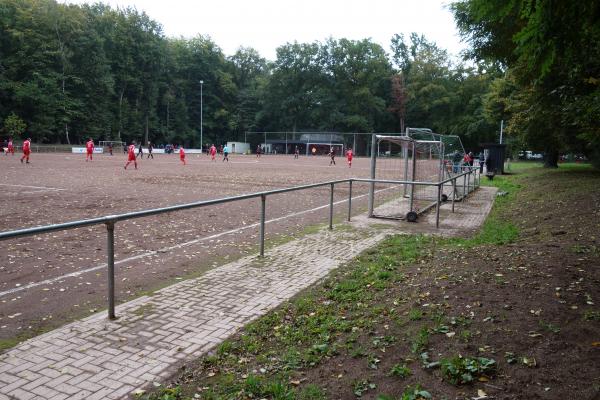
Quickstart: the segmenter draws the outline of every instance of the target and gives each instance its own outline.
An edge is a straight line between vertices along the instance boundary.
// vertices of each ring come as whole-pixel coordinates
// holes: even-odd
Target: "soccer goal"
[[[307,145],[309,155],[327,155],[332,149],[336,156],[344,156],[344,145],[340,143],[310,143],[310,141]]]
[[[124,151],[122,150],[126,147],[126,143],[122,141],[100,141],[98,146],[102,147],[104,152],[108,152],[109,146],[110,145],[112,146],[113,152],[114,153],[119,153]]]
[[[440,201],[444,202],[450,199],[459,200],[465,197],[475,186],[474,182],[469,181],[469,185],[457,185],[455,179],[441,185],[444,181],[460,175],[465,169],[462,165],[457,168],[449,163],[450,158],[454,159],[456,154],[464,155],[461,140],[456,136],[439,135],[427,129],[413,130],[408,129],[405,135],[400,136],[382,135],[374,135],[372,145],[376,149],[371,158],[371,178],[376,180],[399,181],[404,183],[381,183],[371,184],[369,213],[372,217],[396,219],[405,219],[412,222],[416,221],[419,215],[436,206]],[[438,193],[438,184],[441,189]]]

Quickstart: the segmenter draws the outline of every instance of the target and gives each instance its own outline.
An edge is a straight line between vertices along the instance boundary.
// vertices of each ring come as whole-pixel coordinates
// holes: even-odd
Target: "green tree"
[[[4,121],[4,130],[10,137],[15,138],[20,138],[26,130],[26,123],[14,113],[11,113]]]
[[[510,69],[518,86],[522,108],[528,108],[527,115],[517,114],[509,123],[518,123],[526,141],[537,150],[546,150],[545,166],[556,167],[559,151],[582,149],[599,162],[600,128],[596,121],[599,109],[597,98],[600,94],[600,27],[597,21],[600,14],[600,2],[589,0],[574,2],[561,2],[516,0],[507,2],[499,2],[488,0],[462,0],[451,5],[460,33],[473,47],[470,54],[473,59],[499,61]]]

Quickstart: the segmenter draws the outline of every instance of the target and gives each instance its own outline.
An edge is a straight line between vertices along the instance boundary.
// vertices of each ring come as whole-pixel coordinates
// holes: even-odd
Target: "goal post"
[[[113,152],[118,153],[122,151],[126,146],[126,142],[120,141],[99,141],[99,146],[103,148],[104,149],[108,148],[109,145],[111,145],[113,149]]]
[[[344,156],[344,144],[340,143],[315,143],[307,142],[307,154],[312,155],[324,155],[328,154],[332,150],[334,150],[336,156]],[[313,148],[315,150],[313,153]]]
[[[454,177],[466,170],[464,166],[456,169],[450,162],[465,153],[459,136],[437,134],[427,129],[409,130],[403,135],[381,135],[373,134],[372,141],[371,168],[370,179],[404,182],[393,184],[371,182],[369,191],[368,216],[382,218],[416,220],[417,216],[438,205],[440,201],[445,201],[451,197],[458,200],[466,195],[465,184],[458,187],[453,182],[441,184],[444,180]],[[469,180],[469,188],[474,186]]]

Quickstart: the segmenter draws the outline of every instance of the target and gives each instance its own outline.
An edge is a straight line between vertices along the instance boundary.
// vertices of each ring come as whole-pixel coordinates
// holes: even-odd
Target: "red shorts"
[[[23,150],[23,153],[25,156],[29,156],[31,152],[30,150]]]
[[[184,160],[185,159],[185,155],[180,155],[180,160]]]
[[[135,154],[129,154],[128,157],[128,161],[135,161],[136,159],[136,158]]]

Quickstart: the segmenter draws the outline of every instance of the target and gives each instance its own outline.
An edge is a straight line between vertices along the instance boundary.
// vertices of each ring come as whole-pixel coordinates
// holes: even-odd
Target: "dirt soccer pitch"
[[[328,157],[263,156],[260,160],[253,155],[232,155],[228,164],[219,158],[213,163],[207,155],[188,154],[186,166],[180,163],[178,155],[155,155],[154,159],[138,160],[138,171],[131,165],[124,171],[125,155],[95,155],[93,162],[85,162],[85,156],[77,154],[43,154],[33,153],[30,164],[20,164],[18,156],[0,156],[0,201],[1,206],[0,231],[5,231],[231,196],[351,177],[369,177],[369,159],[354,159],[351,170],[342,157],[337,159],[337,166],[330,166]],[[106,308],[106,227],[98,226],[51,233],[0,242],[0,349],[65,322]],[[209,268],[258,249],[259,198],[166,214],[117,223],[115,233],[116,291],[117,301],[121,302],[179,279],[200,274]],[[304,231],[308,226],[327,222],[329,187],[267,196],[267,245]],[[353,211],[365,211],[367,184],[355,184],[353,190]],[[344,184],[335,189],[336,214],[347,213],[348,186]]]

